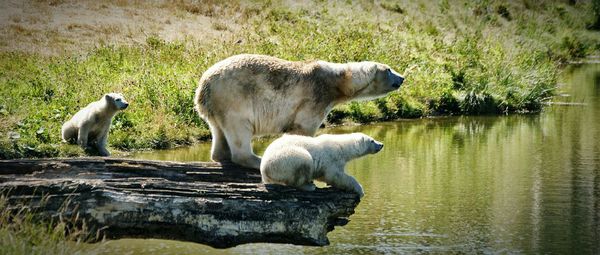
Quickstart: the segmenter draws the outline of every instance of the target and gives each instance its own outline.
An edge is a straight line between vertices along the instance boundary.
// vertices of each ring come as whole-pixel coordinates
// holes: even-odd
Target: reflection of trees
[[[596,73],[595,72],[594,78],[594,82],[592,88],[593,88],[592,93],[592,95],[596,97],[600,96],[600,72]]]
[[[599,221],[600,215],[600,125],[600,94],[598,90],[600,86],[600,65],[589,65],[576,70],[571,77],[571,102],[587,102],[587,107],[575,107],[557,108],[552,111],[552,118],[544,119],[544,126],[551,125],[543,139],[545,145],[542,149],[542,156],[546,161],[547,168],[543,168],[542,181],[542,193],[543,207],[540,213],[543,218],[539,240],[543,245],[539,245],[543,252],[552,252],[591,254],[598,254],[600,250],[600,225]]]
[[[470,117],[429,119],[378,124],[369,126],[344,127],[333,132],[363,132],[383,141],[386,147],[380,154],[367,157],[350,164],[349,171],[357,177],[366,188],[368,204],[361,203],[353,219],[354,225],[361,228],[355,231],[365,232],[366,238],[365,243],[425,243],[432,246],[465,243],[470,244],[460,250],[479,249],[488,245],[494,237],[490,230],[495,215],[515,215],[511,209],[502,211],[502,205],[493,207],[495,195],[504,190],[503,184],[499,187],[495,186],[497,176],[495,166],[503,166],[502,161],[511,160],[512,154],[527,155],[520,148],[528,148],[522,144],[532,142],[521,138],[524,129],[529,135],[538,132],[539,116],[522,116],[503,117]],[[525,185],[515,191],[523,193],[530,187]],[[513,173],[509,171],[505,174],[510,179]],[[516,204],[527,205],[527,200]],[[377,224],[373,225],[374,219],[379,219]],[[520,161],[527,161],[524,156]],[[523,218],[528,214],[518,215]]]
[[[600,103],[590,95],[598,96],[597,85],[589,84],[599,79],[595,70],[592,76],[571,82],[581,87],[573,88],[571,101],[588,103],[588,107],[556,107],[548,109],[540,115],[519,115],[504,117],[469,117],[430,119],[397,122],[366,126],[339,128],[331,132],[364,132],[384,142],[386,146],[380,155],[371,156],[351,164],[350,170],[366,187],[368,204],[362,203],[353,219],[358,232],[365,233],[365,243],[397,243],[439,245],[466,243],[474,247],[482,248],[518,250],[526,252],[575,251],[598,254],[600,235],[600,126]],[[448,239],[425,237],[430,233],[448,235]],[[574,71],[574,77],[581,75],[580,71]],[[372,236],[367,233],[385,234]]]

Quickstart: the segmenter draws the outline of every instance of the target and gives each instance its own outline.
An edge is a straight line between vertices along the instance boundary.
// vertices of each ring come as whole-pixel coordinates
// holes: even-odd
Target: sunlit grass
[[[72,226],[65,221],[53,222],[42,222],[35,220],[34,215],[27,207],[17,208],[8,205],[8,197],[0,196],[0,254],[22,255],[53,254],[59,255],[62,254],[90,254],[92,247],[83,243],[90,239],[89,233],[86,232],[85,228]]]

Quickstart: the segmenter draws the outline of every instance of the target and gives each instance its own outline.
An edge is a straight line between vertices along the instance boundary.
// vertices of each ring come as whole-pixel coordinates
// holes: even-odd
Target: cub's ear
[[[362,62],[354,62],[348,64],[352,79],[353,86],[356,90],[360,90],[366,86],[374,80],[378,68],[377,63],[373,62],[366,61]]]
[[[112,100],[113,99],[111,95],[109,94],[105,94],[104,97],[105,100]]]

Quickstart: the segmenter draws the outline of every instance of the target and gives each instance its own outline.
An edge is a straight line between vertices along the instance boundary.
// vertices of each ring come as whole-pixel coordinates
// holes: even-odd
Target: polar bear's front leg
[[[354,192],[358,194],[361,198],[365,195],[362,187],[355,178],[343,172],[343,167],[342,170],[334,170],[326,172],[323,179],[326,183],[336,188]]]
[[[103,132],[102,136],[98,138],[96,145],[100,155],[103,156],[110,156],[110,153],[106,148],[109,130],[108,129],[104,131]]]
[[[83,148],[87,148],[88,144],[88,142],[89,128],[85,125],[81,125],[78,130],[77,140],[77,144]]]

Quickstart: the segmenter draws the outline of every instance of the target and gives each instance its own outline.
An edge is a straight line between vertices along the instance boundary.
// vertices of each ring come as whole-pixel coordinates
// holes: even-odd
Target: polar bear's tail
[[[210,98],[209,94],[210,90],[209,85],[205,84],[203,80],[201,80],[199,85],[196,90],[194,100],[194,107],[198,114],[202,117],[208,117],[210,112],[204,109],[209,109],[209,108],[205,106],[209,103],[207,102]]]

